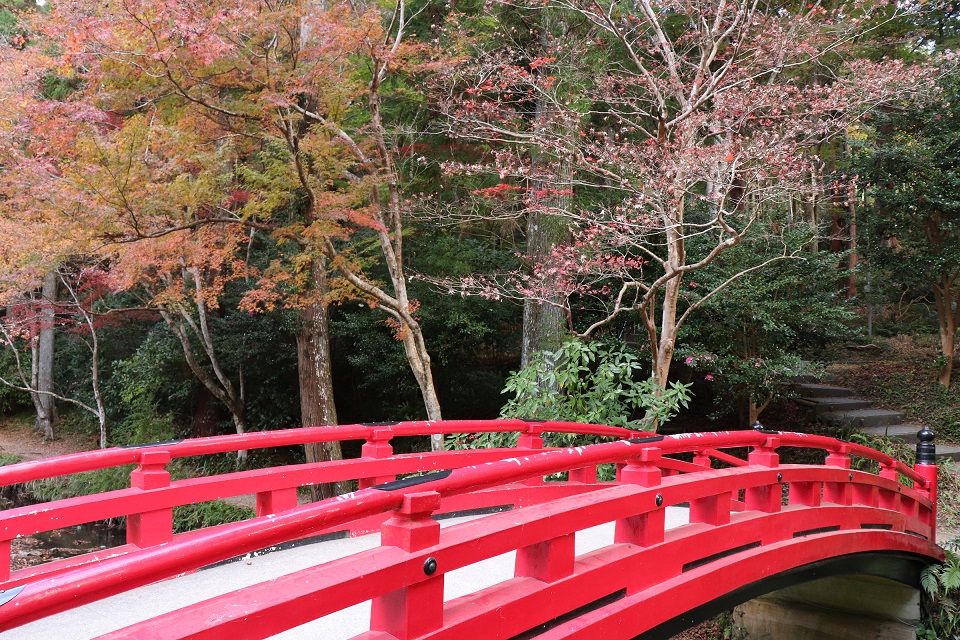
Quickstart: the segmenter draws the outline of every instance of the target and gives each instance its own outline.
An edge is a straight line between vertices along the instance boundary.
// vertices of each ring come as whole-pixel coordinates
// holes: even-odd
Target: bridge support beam
[[[915,640],[917,624],[920,616],[919,593],[916,589],[887,579],[870,576],[840,576],[816,580],[770,593],[741,605],[735,610],[734,621],[747,640],[906,640]]]

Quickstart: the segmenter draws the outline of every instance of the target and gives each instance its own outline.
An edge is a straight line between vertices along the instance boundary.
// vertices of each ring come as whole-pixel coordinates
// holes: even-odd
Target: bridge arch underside
[[[777,573],[744,585],[718,597],[698,605],[634,637],[633,640],[661,640],[671,637],[700,623],[752,600],[800,585],[821,587],[815,599],[827,616],[859,615],[863,610],[852,611],[840,603],[828,601],[835,593],[835,587],[821,588],[827,585],[830,578],[881,578],[871,584],[869,595],[875,598],[879,592],[891,592],[881,599],[887,606],[890,600],[904,599],[904,593],[917,593],[921,571],[932,563],[931,557],[911,553],[880,551],[850,554],[813,562]],[[853,637],[865,637],[862,628]],[[695,589],[694,584],[688,584],[685,589]],[[858,596],[862,598],[869,597],[862,591]],[[790,636],[797,639],[796,631]],[[747,621],[748,631],[751,622]],[[849,585],[837,585],[842,588]],[[789,621],[780,621],[789,625]]]

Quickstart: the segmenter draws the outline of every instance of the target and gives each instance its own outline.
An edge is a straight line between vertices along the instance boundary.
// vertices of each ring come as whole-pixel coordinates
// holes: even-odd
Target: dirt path
[[[94,436],[86,437],[71,433],[52,441],[46,441],[26,418],[15,419],[0,420],[0,453],[16,456],[26,461],[95,449],[97,444]]]

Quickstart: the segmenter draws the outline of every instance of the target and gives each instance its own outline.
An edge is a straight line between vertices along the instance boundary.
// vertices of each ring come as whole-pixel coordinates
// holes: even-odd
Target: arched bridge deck
[[[105,638],[266,638],[361,603],[370,602],[369,626],[354,638],[370,640],[429,638],[609,638],[660,637],[719,606],[726,607],[777,587],[836,573],[874,574],[915,585],[920,568],[943,557],[935,542],[936,466],[931,462],[910,468],[874,450],[820,436],[757,431],[655,436],[601,426],[511,421],[468,421],[306,429],[205,439],[73,455],[0,469],[1,484],[132,463],[131,489],[5,511],[0,516],[0,540],[119,515],[128,516],[128,545],[9,574],[0,586],[0,631],[9,629],[233,557],[316,534],[381,529],[381,545],[209,598],[101,636]],[[361,459],[245,472],[171,482],[165,468],[173,457],[316,440],[365,438]],[[394,455],[388,442],[393,436],[436,432],[521,431],[518,448]],[[173,536],[171,510],[175,505],[256,492],[259,516],[246,521]],[[448,574],[514,552],[513,569],[501,580],[455,597],[445,597]],[[356,492],[318,503],[296,506],[296,488],[307,484],[357,479]],[[542,431],[578,431],[625,439],[570,449],[542,449]],[[515,508],[440,529],[433,514],[505,506]],[[824,464],[780,465],[781,446],[827,451]],[[606,524],[613,536],[586,551],[576,549],[577,539]],[[686,524],[667,527],[667,509],[682,505],[689,508]],[[617,465],[616,481],[597,482],[597,464]],[[876,462],[877,474],[852,469],[851,456]],[[672,456],[692,452],[692,463]],[[393,475],[421,473],[395,482]],[[545,481],[564,472],[566,480]],[[744,459],[731,454],[749,449]]]

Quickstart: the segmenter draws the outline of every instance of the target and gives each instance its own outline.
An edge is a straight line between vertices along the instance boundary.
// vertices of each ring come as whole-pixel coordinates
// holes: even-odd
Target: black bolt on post
[[[917,435],[916,460],[916,464],[932,465],[936,465],[936,456],[935,433],[927,426],[923,426]]]

